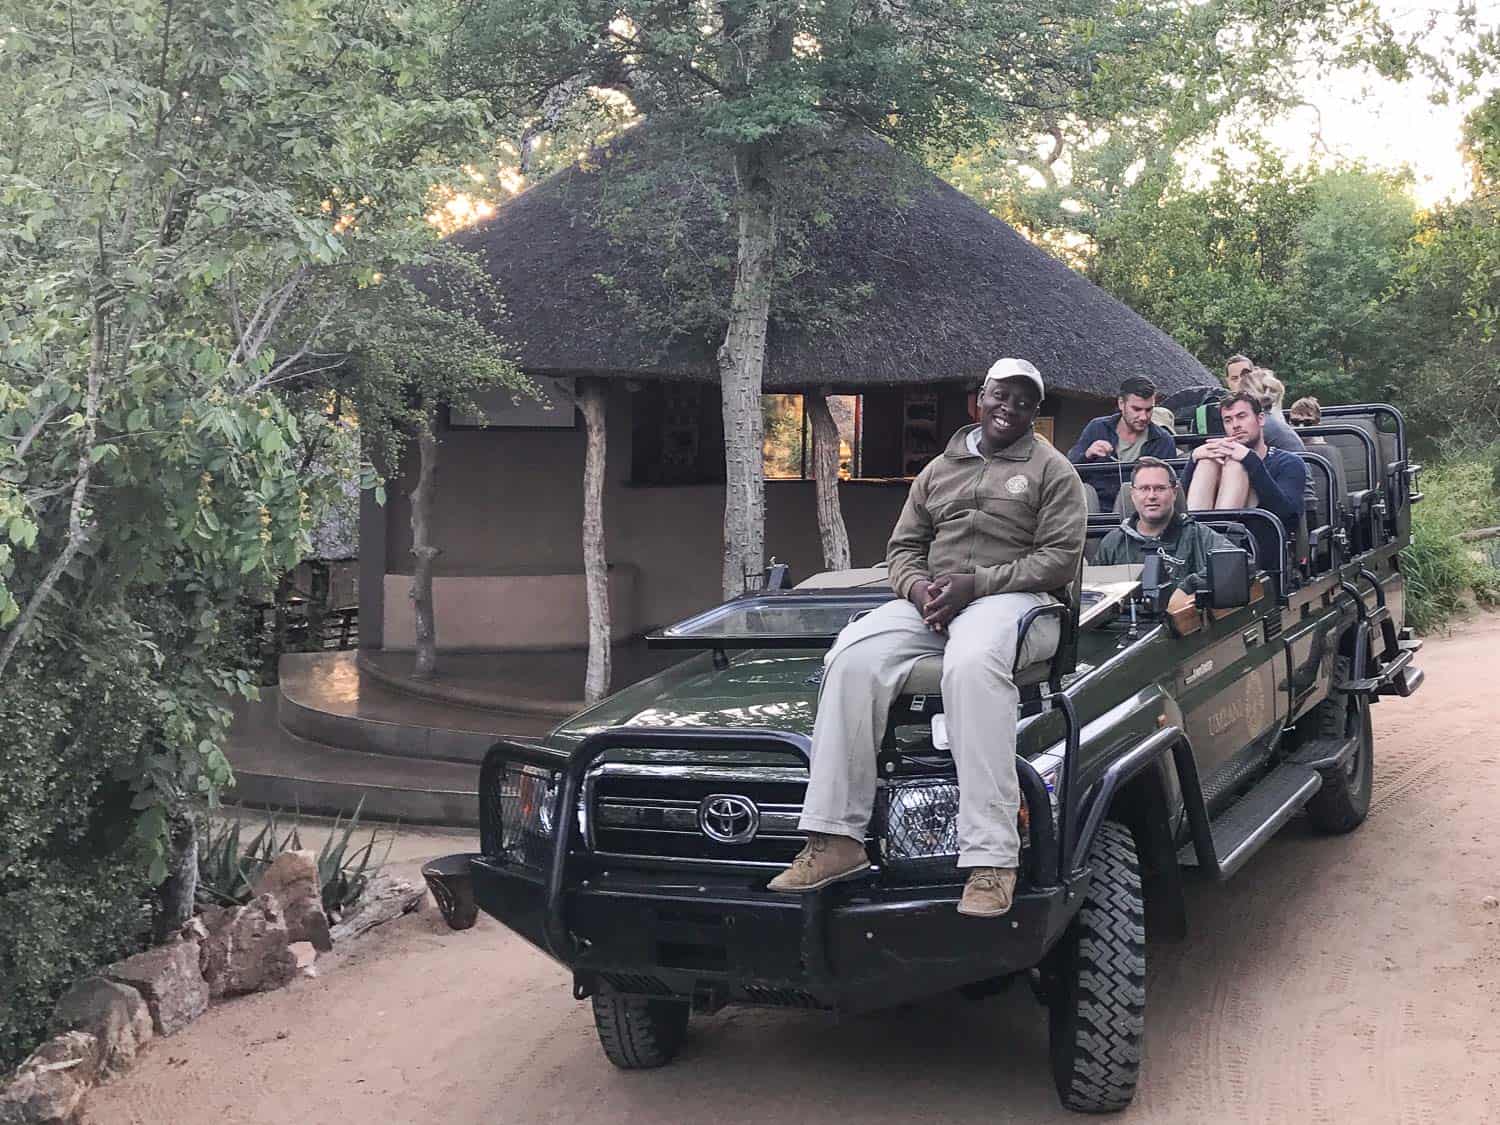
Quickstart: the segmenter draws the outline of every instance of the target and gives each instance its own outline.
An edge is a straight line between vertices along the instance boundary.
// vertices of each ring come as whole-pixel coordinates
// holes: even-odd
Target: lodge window
[[[840,478],[857,480],[909,480],[943,449],[953,433],[972,419],[972,395],[968,386],[948,384],[913,387],[876,387],[857,394],[830,396],[830,408],[840,435]],[[724,482],[722,412],[716,386],[707,383],[648,381],[632,393],[632,425],[631,482],[638,485],[692,485]],[[801,393],[763,395],[764,471],[767,480],[811,480],[814,472],[811,434]]]
[[[762,396],[764,477],[769,480],[810,480],[814,478],[813,437],[804,397],[800,394],[771,394]],[[838,476],[843,480],[862,476],[859,453],[862,424],[862,395],[833,395],[828,397],[829,408],[839,435],[840,454]]]

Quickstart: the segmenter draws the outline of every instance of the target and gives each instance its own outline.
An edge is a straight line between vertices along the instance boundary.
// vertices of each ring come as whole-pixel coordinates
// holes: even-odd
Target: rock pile
[[[334,940],[344,940],[420,906],[425,892],[421,887],[383,875],[376,877],[337,928],[332,930],[323,908],[315,854],[306,850],[282,853],[251,885],[255,898],[243,906],[209,908],[191,920],[174,941],[115,963],[75,983],[57,1002],[50,1028],[52,1034],[0,1088],[0,1125],[70,1125],[77,1121],[88,1089],[125,1071],[155,1036],[170,1036],[204,1013],[213,1001],[284,986],[298,977],[315,977],[317,953],[332,950]]]

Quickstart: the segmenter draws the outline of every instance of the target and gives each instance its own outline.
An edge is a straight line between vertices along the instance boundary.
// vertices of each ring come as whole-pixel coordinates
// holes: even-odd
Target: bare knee
[[[1221,478],[1219,463],[1211,460],[1204,460],[1199,463],[1194,471],[1189,486],[1187,499],[1189,508],[1194,509],[1210,508],[1214,506]]]
[[[1249,500],[1251,489],[1248,473],[1242,465],[1236,462],[1229,462],[1222,469],[1215,508],[1243,508]]]

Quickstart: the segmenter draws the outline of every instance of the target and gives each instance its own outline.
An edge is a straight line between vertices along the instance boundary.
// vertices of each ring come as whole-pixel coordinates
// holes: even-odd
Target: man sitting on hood
[[[1176,509],[1177,478],[1171,466],[1154,457],[1145,456],[1137,459],[1130,483],[1136,513],[1105,537],[1093,562],[1097,565],[1139,564],[1150,554],[1160,554],[1162,561],[1163,583],[1179,584],[1189,574],[1207,575],[1209,552],[1217,548],[1233,547],[1226,538]]]

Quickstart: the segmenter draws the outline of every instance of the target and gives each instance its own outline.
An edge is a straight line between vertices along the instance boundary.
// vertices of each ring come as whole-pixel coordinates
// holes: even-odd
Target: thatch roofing
[[[1199,363],[1158,328],[1022,237],[969,198],[871,135],[846,135],[831,146],[835,156],[822,164],[816,220],[796,255],[807,267],[785,283],[777,306],[803,312],[772,317],[765,375],[767,388],[831,385],[840,388],[978,378],[994,359],[1007,355],[1029,358],[1059,390],[1112,397],[1123,377],[1147,374],[1166,392],[1214,381]],[[492,318],[496,333],[516,348],[522,367],[536,374],[591,374],[713,380],[736,225],[727,207],[727,176],[670,172],[658,191],[638,198],[639,222],[630,221],[632,179],[647,160],[659,169],[683,157],[680,144],[649,125],[630,131],[590,158],[529,188],[484,222],[452,236],[454,243],[475,253],[506,301],[503,314]],[[674,237],[698,256],[720,307],[704,310],[660,278],[673,252],[662,244]],[[630,301],[630,294],[676,309],[698,327],[673,337]],[[664,199],[677,202],[686,222],[671,227],[651,210]],[[828,315],[828,294],[843,295],[843,312]]]

